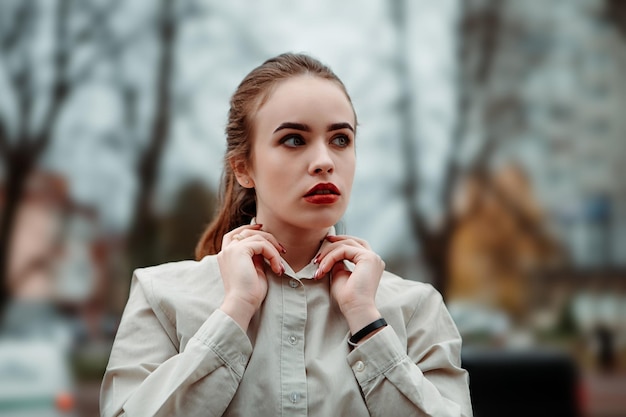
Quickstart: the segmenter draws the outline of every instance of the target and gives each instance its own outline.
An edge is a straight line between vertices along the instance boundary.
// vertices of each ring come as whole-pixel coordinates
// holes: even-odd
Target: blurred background
[[[626,416],[626,82],[626,2],[615,0],[396,0],[291,2],[282,0],[235,1],[199,0],[1,0],[0,5],[0,333],[0,415],[58,415],[97,416],[99,386],[135,268],[193,257],[195,243],[214,211],[225,141],[224,130],[229,98],[244,75],[267,58],[286,51],[309,53],[331,66],[347,86],[359,117],[356,178],[350,206],[342,223],[346,232],[365,238],[386,261],[388,269],[408,279],[430,282],[441,292],[464,338],[464,362],[470,371],[476,415],[511,415],[517,404],[547,395],[559,406],[550,415]],[[507,398],[509,413],[504,412],[498,398]]]

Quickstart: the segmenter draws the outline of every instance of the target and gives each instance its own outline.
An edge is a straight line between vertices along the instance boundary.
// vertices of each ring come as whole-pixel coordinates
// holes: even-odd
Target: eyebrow
[[[284,122],[275,129],[273,133],[275,133],[281,130],[288,129],[301,130],[299,131],[311,132],[312,130],[310,126],[306,124],[300,123],[288,122]],[[345,122],[339,123],[333,123],[328,126],[327,131],[332,131],[344,129],[348,129],[353,132],[355,132],[353,128],[349,123]]]

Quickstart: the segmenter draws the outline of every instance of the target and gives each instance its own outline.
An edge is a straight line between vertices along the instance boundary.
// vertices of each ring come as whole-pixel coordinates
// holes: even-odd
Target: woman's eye
[[[287,136],[281,140],[281,143],[289,147],[296,147],[304,145],[305,143],[302,137],[295,135],[289,135],[291,136]]]
[[[347,136],[343,135],[339,135],[341,136],[337,136],[332,139],[332,143],[340,147],[345,147],[349,146],[350,142],[350,140]]]

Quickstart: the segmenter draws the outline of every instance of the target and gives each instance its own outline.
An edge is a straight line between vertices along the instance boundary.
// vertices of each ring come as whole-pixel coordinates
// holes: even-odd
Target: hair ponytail
[[[247,189],[239,185],[231,168],[226,167],[223,176],[218,204],[219,209],[215,217],[207,227],[196,246],[195,253],[196,260],[201,260],[204,256],[218,253],[221,249],[222,240],[223,236],[231,230],[242,225],[250,223],[256,212],[256,203],[255,194],[253,189]]]

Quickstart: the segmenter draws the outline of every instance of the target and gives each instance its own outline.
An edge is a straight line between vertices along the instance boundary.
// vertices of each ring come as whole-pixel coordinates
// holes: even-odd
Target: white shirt
[[[216,256],[208,256],[199,262],[186,261],[137,270],[134,275],[130,294],[113,347],[101,390],[101,416],[370,416],[472,416],[467,372],[460,367],[461,338],[439,294],[430,285],[402,279],[388,272],[383,274],[376,296],[377,307],[389,325],[355,348],[348,346],[349,327],[330,293],[329,277],[311,280],[317,265],[311,264],[297,274],[286,264],[286,273],[279,278],[267,267],[268,292],[264,302],[253,318],[246,333],[227,315],[219,310],[224,292]]]

